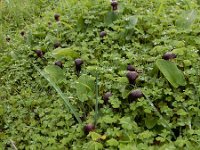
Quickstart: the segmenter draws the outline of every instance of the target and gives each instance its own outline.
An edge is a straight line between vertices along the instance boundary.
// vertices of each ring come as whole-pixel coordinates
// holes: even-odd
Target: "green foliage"
[[[82,102],[86,101],[90,99],[94,99],[95,89],[95,78],[90,76],[85,75],[81,75],[78,79],[76,85],[76,93],[80,101]]]
[[[59,67],[54,65],[50,65],[44,68],[44,72],[49,75],[49,76],[53,82],[58,82],[58,83],[64,80],[65,78],[64,71]]]
[[[176,22],[176,25],[181,28],[186,29],[188,29],[195,21],[197,15],[197,11],[195,10],[186,10],[188,11],[184,11],[179,17]]]
[[[77,52],[75,52],[74,48],[59,48],[55,49],[52,53],[53,54],[55,58],[60,59],[58,58],[63,58],[64,56],[64,58],[68,57],[77,58],[79,56]]]
[[[81,121],[78,114],[76,112],[72,105],[71,105],[69,101],[64,95],[60,89],[54,82],[54,81],[51,80],[51,77],[56,77],[55,76],[54,74],[54,76],[51,74],[50,73],[50,78],[48,74],[46,74],[39,69],[36,65],[34,65],[35,69],[49,82],[59,95],[64,101],[67,107],[75,117],[80,124],[81,122]],[[46,69],[46,72],[51,73],[50,71],[50,69],[54,68],[52,67],[48,69]],[[53,78],[54,80],[57,78]]]
[[[199,71],[200,61],[199,57],[200,43],[199,33],[200,29],[199,22],[200,5],[198,1],[180,0],[162,0],[158,1],[138,0],[118,1],[118,10],[113,11],[109,0],[83,0],[32,0],[28,1],[10,0],[5,0],[0,3],[1,22],[0,33],[0,111],[0,149],[11,149],[15,146],[19,149],[70,149],[75,150],[88,149],[119,149],[124,150],[141,149],[200,149],[199,123],[200,115],[199,111],[200,101],[200,75]],[[130,85],[126,76],[128,63],[133,65],[139,75],[134,85]],[[130,101],[129,97],[130,91],[141,88],[143,97]],[[79,75],[76,74],[74,60],[80,58],[84,61]],[[175,53],[177,58],[167,61],[161,59],[164,53],[169,51]],[[83,131],[84,125],[94,123],[96,129],[87,134]],[[35,53],[38,48],[44,52],[43,58],[38,58]],[[103,96],[107,92],[111,92],[112,96],[106,101]],[[62,61],[63,68],[53,65],[57,61]],[[53,19],[56,13],[60,15],[60,22]],[[99,34],[104,30],[107,34],[102,38]],[[21,36],[20,32],[25,30],[25,34]],[[60,43],[59,47],[55,46],[56,42]]]

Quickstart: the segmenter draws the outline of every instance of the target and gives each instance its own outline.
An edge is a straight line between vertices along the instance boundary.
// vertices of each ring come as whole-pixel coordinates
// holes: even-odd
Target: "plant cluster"
[[[27,25],[24,29],[4,37],[4,45],[7,45],[1,54],[0,82],[4,85],[0,87],[0,115],[2,119],[0,123],[0,133],[1,145],[4,149],[15,146],[21,149],[91,149],[167,149],[191,149],[200,147],[199,138],[200,131],[199,127],[200,112],[199,108],[200,100],[199,71],[200,28],[199,5],[198,1],[175,1],[171,0],[155,1],[142,0],[128,1],[107,1],[101,0],[93,1],[87,0],[83,1],[75,0],[64,1],[60,0],[54,10],[48,9],[35,19],[33,24]]]

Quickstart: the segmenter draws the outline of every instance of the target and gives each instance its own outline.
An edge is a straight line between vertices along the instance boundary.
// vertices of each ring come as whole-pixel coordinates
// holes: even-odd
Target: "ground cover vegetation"
[[[199,56],[200,52],[200,0],[121,0],[117,1],[99,0],[86,0],[82,1],[76,0],[20,0],[2,0],[0,4],[1,9],[0,54],[0,149],[56,149],[91,150],[110,149],[130,150],[155,149],[200,149],[200,143],[200,76],[199,68],[200,64]]]

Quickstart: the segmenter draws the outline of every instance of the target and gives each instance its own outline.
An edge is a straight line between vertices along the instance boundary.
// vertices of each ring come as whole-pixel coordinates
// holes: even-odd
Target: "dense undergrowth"
[[[5,149],[17,148],[22,149],[84,149],[88,150],[99,149],[119,149],[123,150],[142,149],[200,149],[200,112],[199,108],[200,102],[199,68],[200,62],[199,58],[200,40],[200,5],[198,0],[191,1],[187,0],[136,0],[118,1],[118,9],[113,11],[109,0],[82,1],[74,0],[66,1],[62,0],[58,1],[24,1],[24,5],[19,4],[15,1],[4,0],[1,4],[1,15],[0,64],[0,143],[0,148]],[[132,83],[127,78],[127,67],[130,63],[133,67],[138,77]],[[172,52],[177,57],[169,60],[163,60],[163,55],[167,52]],[[131,94],[135,90],[140,91],[138,98],[133,98]],[[96,126],[89,129],[84,127],[89,124]],[[75,66],[75,61],[82,66]],[[55,19],[55,14],[60,17]],[[93,131],[88,133],[90,129]]]

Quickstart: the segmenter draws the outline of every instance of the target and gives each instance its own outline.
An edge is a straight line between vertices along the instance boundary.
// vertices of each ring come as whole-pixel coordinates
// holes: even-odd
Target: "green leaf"
[[[33,35],[33,36],[37,38],[42,38],[46,37],[46,32],[35,32],[31,34]]]
[[[64,71],[59,67],[55,65],[50,65],[44,68],[45,73],[46,73],[50,76],[51,80],[53,80],[55,82],[59,82],[64,80],[65,78]]]
[[[122,126],[122,128],[129,130],[130,130],[132,129],[132,125],[134,121],[132,121],[130,117],[124,117],[120,119],[120,123]]]
[[[130,16],[128,19],[128,25],[126,27],[127,29],[131,29],[137,24],[138,20],[137,16]]]
[[[83,145],[83,150],[99,150],[103,149],[103,145],[100,143],[95,141],[91,141]]]
[[[105,142],[110,146],[118,146],[119,142],[115,139],[112,138],[110,139]]]
[[[112,12],[108,12],[105,17],[104,19],[105,23],[105,24],[109,25],[109,24],[113,23],[113,20],[114,22],[117,18],[117,14],[115,12],[111,11]]]
[[[156,64],[157,66],[164,76],[170,83],[173,87],[177,88],[179,86],[184,86],[186,85],[186,81],[183,74],[177,67],[175,64],[169,61],[164,60],[160,59],[156,61]]]
[[[75,58],[76,58],[80,55],[76,52],[76,48],[72,47],[68,47],[70,48],[59,48],[55,49],[52,53],[54,57],[58,59],[59,58],[66,57]]]
[[[195,10],[186,10],[188,11],[184,11],[179,17],[176,22],[176,26],[180,28],[186,29],[190,27],[194,22],[197,16],[197,11]]]
[[[178,115],[183,116],[187,115],[188,114],[185,110],[181,109],[180,108],[177,112]]]
[[[80,76],[76,84],[76,92],[79,99],[79,100],[83,102],[84,101],[85,101],[94,96],[95,92],[95,78],[88,75],[83,75],[81,76]]]
[[[178,48],[173,50],[172,52],[179,55],[180,57],[180,55],[184,55],[187,51],[188,50],[184,47],[180,48]]]
[[[109,115],[106,115],[102,117],[103,122],[108,123],[106,124],[111,124],[117,121],[115,117],[114,119],[114,117]]]
[[[119,148],[119,150],[138,150],[137,146],[135,144],[131,143],[120,143]]]
[[[118,99],[112,96],[112,98],[111,96],[109,102],[110,102],[113,108],[119,108],[121,104],[121,101]]]
[[[157,119],[155,117],[151,116],[147,116],[145,119],[145,124],[148,129],[150,129],[154,127],[157,123]]]
[[[91,136],[92,140],[95,141],[96,141],[101,138],[101,135],[95,132],[90,132],[88,136]]]
[[[4,112],[4,110],[3,106],[0,105],[0,116],[3,116]]]

